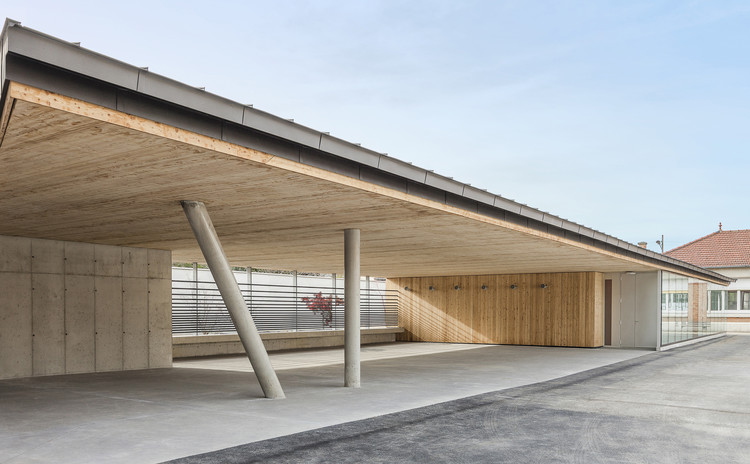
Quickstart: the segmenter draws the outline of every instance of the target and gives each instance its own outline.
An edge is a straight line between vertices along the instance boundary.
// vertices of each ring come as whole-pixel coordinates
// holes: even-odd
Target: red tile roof
[[[738,230],[718,231],[666,252],[665,255],[705,268],[740,267],[750,267],[750,229]]]

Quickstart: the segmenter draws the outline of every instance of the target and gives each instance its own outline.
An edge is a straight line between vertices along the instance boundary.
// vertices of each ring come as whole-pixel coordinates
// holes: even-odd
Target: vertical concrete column
[[[285,396],[256,327],[250,315],[249,311],[206,209],[202,202],[192,201],[181,201],[182,206],[223,299],[263,391],[267,398],[279,399]]]
[[[345,373],[345,387],[360,388],[360,259],[360,229],[346,229],[345,234],[345,250],[344,254],[345,266]]]

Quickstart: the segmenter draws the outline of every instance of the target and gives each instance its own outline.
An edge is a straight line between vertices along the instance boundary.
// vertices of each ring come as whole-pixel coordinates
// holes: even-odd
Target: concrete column
[[[181,204],[227,308],[266,398],[278,399],[286,397],[271,364],[261,338],[251,317],[248,309],[204,204],[196,201],[182,201]]]
[[[345,387],[360,388],[360,257],[360,229],[346,229],[345,234],[345,300]]]

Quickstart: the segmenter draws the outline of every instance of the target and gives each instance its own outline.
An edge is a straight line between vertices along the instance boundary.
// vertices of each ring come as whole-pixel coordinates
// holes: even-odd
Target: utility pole
[[[656,242],[658,246],[659,245],[661,249],[661,252],[663,255],[664,251],[664,236],[662,233],[661,238],[661,240],[657,240]]]

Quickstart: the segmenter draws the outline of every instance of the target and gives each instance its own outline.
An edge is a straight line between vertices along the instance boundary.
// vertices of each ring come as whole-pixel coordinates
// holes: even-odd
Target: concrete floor
[[[498,391],[359,421],[346,423],[176,460],[174,464],[291,463],[393,463],[397,462],[434,463],[670,463],[721,464],[750,462],[750,398],[747,394],[750,378],[750,336],[732,336],[637,358],[545,382]]]
[[[362,389],[343,388],[343,352],[339,349],[317,350],[318,356],[308,351],[270,354],[274,363],[299,364],[302,358],[312,364],[326,364],[279,370],[279,377],[287,395],[286,400],[266,400],[261,397],[261,391],[252,373],[239,371],[181,367],[168,369],[43,377],[0,381],[0,463],[68,463],[105,462],[112,463],[157,462],[424,406],[488,392],[544,381],[640,356],[655,356],[655,352],[608,349],[589,349],[501,346],[473,347],[418,343],[363,346],[363,368]],[[249,362],[216,358],[202,362],[225,369],[234,362],[246,371]],[[336,356],[340,361],[336,364],[328,364]]]

